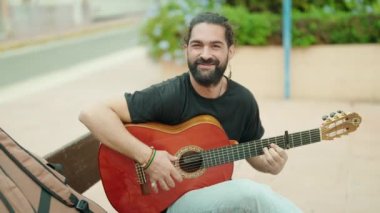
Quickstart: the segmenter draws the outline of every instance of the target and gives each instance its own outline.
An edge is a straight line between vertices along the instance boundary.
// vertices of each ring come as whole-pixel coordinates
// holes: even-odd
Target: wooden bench
[[[97,156],[98,152],[98,148],[100,143],[97,139],[90,134],[88,134],[69,144],[61,149],[47,155],[45,158],[48,162],[53,163],[58,163],[64,166],[63,167],[62,171],[58,171],[62,174],[67,178],[67,184],[80,193],[84,192],[100,180],[98,169],[98,160]]]

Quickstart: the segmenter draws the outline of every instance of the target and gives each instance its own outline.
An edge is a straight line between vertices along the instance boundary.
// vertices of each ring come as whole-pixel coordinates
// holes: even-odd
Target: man
[[[224,76],[227,65],[234,54],[234,44],[233,31],[226,18],[215,13],[201,13],[191,21],[185,44],[189,72],[132,94],[126,93],[124,97],[120,97],[84,110],[80,113],[80,119],[101,142],[141,164],[150,178],[153,188],[156,193],[160,190],[169,190],[175,186],[177,182],[182,182],[182,177],[174,167],[173,162],[178,159],[164,150],[153,150],[125,130],[124,123],[137,123],[153,121],[168,124],[179,124],[197,115],[206,114],[212,115],[219,120],[230,139],[236,140],[242,143],[247,141],[261,138],[264,132],[260,119],[258,107],[253,95],[243,86]],[[281,196],[274,193],[267,187],[249,180],[231,180],[208,187],[188,192],[167,209],[167,212],[296,212],[300,211],[294,205]],[[285,151],[274,143],[263,149],[264,154],[247,160],[252,167],[259,171],[277,175],[283,168],[287,160],[287,155]]]

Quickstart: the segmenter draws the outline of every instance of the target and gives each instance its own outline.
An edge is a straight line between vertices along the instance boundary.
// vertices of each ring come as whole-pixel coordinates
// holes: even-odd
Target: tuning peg
[[[325,121],[328,119],[328,115],[324,115],[323,117],[322,115],[322,120]]]
[[[341,116],[345,116],[346,114],[344,111],[340,110],[338,112]]]
[[[332,118],[337,114],[335,112],[331,112],[330,115],[331,119]]]

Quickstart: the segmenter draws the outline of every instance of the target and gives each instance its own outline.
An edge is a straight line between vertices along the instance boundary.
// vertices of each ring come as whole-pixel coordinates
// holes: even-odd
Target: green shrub
[[[183,63],[184,58],[183,53],[183,39],[187,29],[187,27],[192,18],[197,14],[204,11],[212,11],[216,12],[220,10],[221,6],[221,1],[215,0],[168,0],[165,4],[160,7],[159,5],[151,10],[145,23],[142,29],[142,42],[148,46],[150,54],[156,59],[161,59],[167,61],[175,61],[178,63]]]
[[[269,13],[255,14],[250,13],[246,8],[240,7],[223,7],[222,13],[229,19],[230,23],[234,26],[235,30],[237,43],[243,45],[267,45],[269,40],[268,39],[273,32],[275,28],[274,23],[278,21],[278,17],[273,14]]]
[[[282,42],[282,16],[278,14],[266,12],[258,12],[252,13],[247,8],[239,6],[234,7],[226,5],[222,6],[221,1],[193,0],[167,0],[167,3],[153,10],[147,19],[142,30],[143,40],[144,44],[148,45],[150,53],[154,58],[180,63],[184,63],[183,48],[183,38],[190,20],[197,14],[203,11],[209,11],[220,12],[229,19],[235,30],[237,44],[242,45],[280,45]],[[380,12],[363,13],[335,11],[308,5],[307,7],[308,13],[306,13],[294,10],[292,16],[292,46],[307,46],[317,44],[369,43],[375,43],[380,42]],[[380,11],[380,5],[379,8],[373,7],[373,11]]]
[[[380,0],[317,0],[292,0],[292,8],[297,11],[308,13],[312,11],[316,8],[322,9],[326,11],[333,11],[331,12],[340,11],[356,13],[363,13],[380,12]],[[251,12],[269,12],[279,14],[282,12],[282,4],[283,0],[273,0],[269,1],[257,0],[226,0],[226,3],[234,7],[238,6],[246,8]]]
[[[293,45],[298,46],[306,46],[314,44],[333,44],[356,43],[374,43],[379,42],[380,36],[380,29],[377,24],[380,20],[380,15],[370,14],[354,14],[342,12],[337,12],[333,14],[327,14],[319,12],[312,13],[295,13],[293,17],[292,37]]]

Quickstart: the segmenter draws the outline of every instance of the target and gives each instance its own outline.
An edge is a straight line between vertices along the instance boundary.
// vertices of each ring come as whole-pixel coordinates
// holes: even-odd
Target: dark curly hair
[[[206,23],[213,24],[221,26],[225,28],[225,36],[226,42],[228,46],[229,47],[234,44],[234,33],[232,27],[228,21],[229,20],[225,17],[216,13],[209,12],[205,12],[199,14],[191,20],[187,33],[184,38],[184,44],[188,44],[190,39],[193,27],[198,24],[202,23]]]

